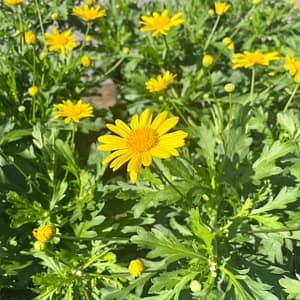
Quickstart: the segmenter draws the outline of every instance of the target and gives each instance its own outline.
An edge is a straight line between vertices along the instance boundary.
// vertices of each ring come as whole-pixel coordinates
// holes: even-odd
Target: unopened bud
[[[224,87],[225,92],[230,93],[232,93],[235,89],[235,85],[230,83],[228,85],[227,83]]]

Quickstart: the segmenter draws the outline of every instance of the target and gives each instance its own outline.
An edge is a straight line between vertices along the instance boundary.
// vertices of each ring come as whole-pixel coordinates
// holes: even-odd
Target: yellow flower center
[[[158,135],[156,131],[154,129],[144,127],[146,128],[139,128],[134,130],[128,135],[127,140],[127,144],[129,149],[133,152],[139,153],[148,151],[155,146],[158,142]]]
[[[57,34],[56,40],[56,44],[59,45],[66,45],[68,43],[68,39],[65,35],[61,34],[59,34],[58,36]]]
[[[250,62],[254,63],[253,64],[262,62],[263,60],[264,62],[264,54],[257,52],[253,52],[255,53],[251,53],[248,58]]]
[[[169,24],[170,20],[168,16],[158,16],[154,19],[153,26],[156,30],[162,29]]]

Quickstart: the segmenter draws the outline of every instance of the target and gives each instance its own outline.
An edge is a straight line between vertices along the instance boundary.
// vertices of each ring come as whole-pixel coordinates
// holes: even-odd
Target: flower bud
[[[91,42],[92,38],[91,35],[87,35],[85,36],[85,40],[87,43]]]
[[[35,44],[36,42],[36,34],[34,32],[30,31],[26,31],[24,34],[25,42],[28,44]]]
[[[38,91],[38,87],[34,85],[32,86],[28,89],[28,93],[33,97],[37,95],[39,90]]]
[[[139,259],[137,259],[130,261],[130,263],[128,269],[131,274],[131,275],[136,276],[137,276],[141,275],[144,270],[144,266],[143,262]]]
[[[200,291],[202,287],[201,284],[198,280],[192,280],[190,283],[190,288],[193,293],[201,292]]]
[[[234,50],[234,44],[231,39],[230,37],[226,37],[222,40],[222,44],[227,47],[227,48],[232,50],[233,48]]]
[[[20,105],[18,108],[19,113],[20,112],[24,112],[26,109],[27,108],[23,105]]]
[[[203,57],[202,61],[202,65],[206,68],[208,68],[212,65],[213,61],[213,57],[211,55],[205,54]]]
[[[212,16],[216,13],[215,12],[213,9],[209,9],[208,11],[208,15],[211,16]]]
[[[81,62],[83,66],[87,67],[90,66],[91,61],[90,60],[89,56],[85,55],[84,54],[81,58]]]
[[[235,89],[235,85],[230,83],[229,83],[225,85],[224,88],[225,92],[230,93],[232,93]]]
[[[59,16],[57,12],[53,12],[55,13],[52,13],[51,18],[54,22],[55,21],[57,20]]]
[[[34,244],[34,249],[37,251],[43,251],[45,248],[45,243],[40,241],[36,241]]]

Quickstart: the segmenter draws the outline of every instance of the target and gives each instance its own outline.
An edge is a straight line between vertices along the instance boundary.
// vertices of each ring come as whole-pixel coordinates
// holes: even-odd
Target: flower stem
[[[16,8],[18,20],[19,21],[20,33],[21,31],[20,40],[20,52],[24,51],[23,50],[24,42],[23,37],[24,39],[23,34],[24,34],[23,25],[22,17],[18,8],[18,7]]]
[[[189,122],[187,120],[181,111],[177,106],[174,101],[171,100],[173,99],[169,99],[169,101],[175,110],[176,112],[180,117],[186,124],[188,126],[190,126]],[[173,87],[171,90],[173,94],[176,99],[178,98],[178,96],[175,90],[174,89]]]
[[[253,101],[254,92],[255,80],[255,69],[253,66],[252,71],[251,80],[250,95],[250,100]]]
[[[33,45],[32,51],[33,67],[33,80],[32,85],[35,86],[36,82],[36,55],[35,50]],[[32,120],[34,124],[36,120],[36,96],[33,96],[32,99]]]
[[[75,134],[77,130],[77,126],[75,122],[73,122],[72,130],[71,134],[71,138],[70,145],[72,150],[74,151],[75,147]]]
[[[30,175],[29,177],[17,163],[7,155],[0,149],[0,154],[8,163],[12,164],[15,168],[24,178],[28,184],[32,185],[36,190],[42,194],[42,193],[38,186],[31,180]]]
[[[209,81],[211,89],[212,94],[215,102],[217,102],[216,95],[212,79],[212,77],[210,69],[208,68],[207,70],[209,78]]]
[[[114,241],[124,241],[128,242],[128,240],[115,237],[108,237],[108,238],[96,236],[97,237],[80,237],[65,235],[58,234],[54,234],[53,237],[57,237],[62,239],[78,241],[83,240],[91,241],[96,240],[100,240],[105,242]]]
[[[186,196],[171,182],[159,168],[155,162],[156,161],[152,161],[152,164],[157,172],[171,187],[184,199],[186,199]]]
[[[90,22],[87,23],[87,28],[85,34],[84,39],[81,46],[79,50],[79,51],[81,55],[82,51],[86,44],[86,37],[89,33],[91,26]]]
[[[165,46],[165,50],[163,52],[163,61],[165,61],[165,57],[166,58],[169,51],[169,48],[167,40],[165,35],[163,35],[163,38]]]
[[[299,82],[295,87],[292,93],[285,106],[283,110],[283,112],[287,112],[286,111],[291,103],[298,89],[299,85]]]
[[[246,22],[253,12],[256,6],[253,6],[248,12],[241,20],[237,25],[235,30],[234,31],[231,35],[230,38],[232,39],[239,31],[241,27],[241,25],[242,25]]]
[[[125,56],[124,56],[120,58],[109,70],[105,72],[104,77],[105,77],[112,72],[122,63],[125,58]]]
[[[246,233],[250,234],[263,233],[270,233],[283,232],[287,232],[300,231],[300,227],[285,227],[287,228],[283,228],[267,229],[254,230],[242,231],[238,232],[241,233]]]
[[[45,34],[44,30],[43,23],[39,7],[38,1],[36,0],[35,1],[35,7],[38,15],[40,27],[41,31],[44,37],[44,32]]]
[[[204,53],[208,47],[213,36],[213,34],[214,34],[220,20],[220,15],[218,15],[213,27],[207,40],[203,49]]]

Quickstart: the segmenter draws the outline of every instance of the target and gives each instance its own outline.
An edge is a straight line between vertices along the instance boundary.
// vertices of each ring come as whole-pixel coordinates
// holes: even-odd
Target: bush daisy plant
[[[0,51],[0,173],[1,213],[0,299],[29,300],[93,299],[98,300],[186,300],[190,299],[217,300],[221,299],[258,300],[300,299],[300,267],[299,262],[300,232],[300,155],[300,126],[299,93],[300,71],[299,7],[295,1],[254,1],[250,0],[224,1],[135,0],[89,1],[20,1],[5,0],[1,6]]]

